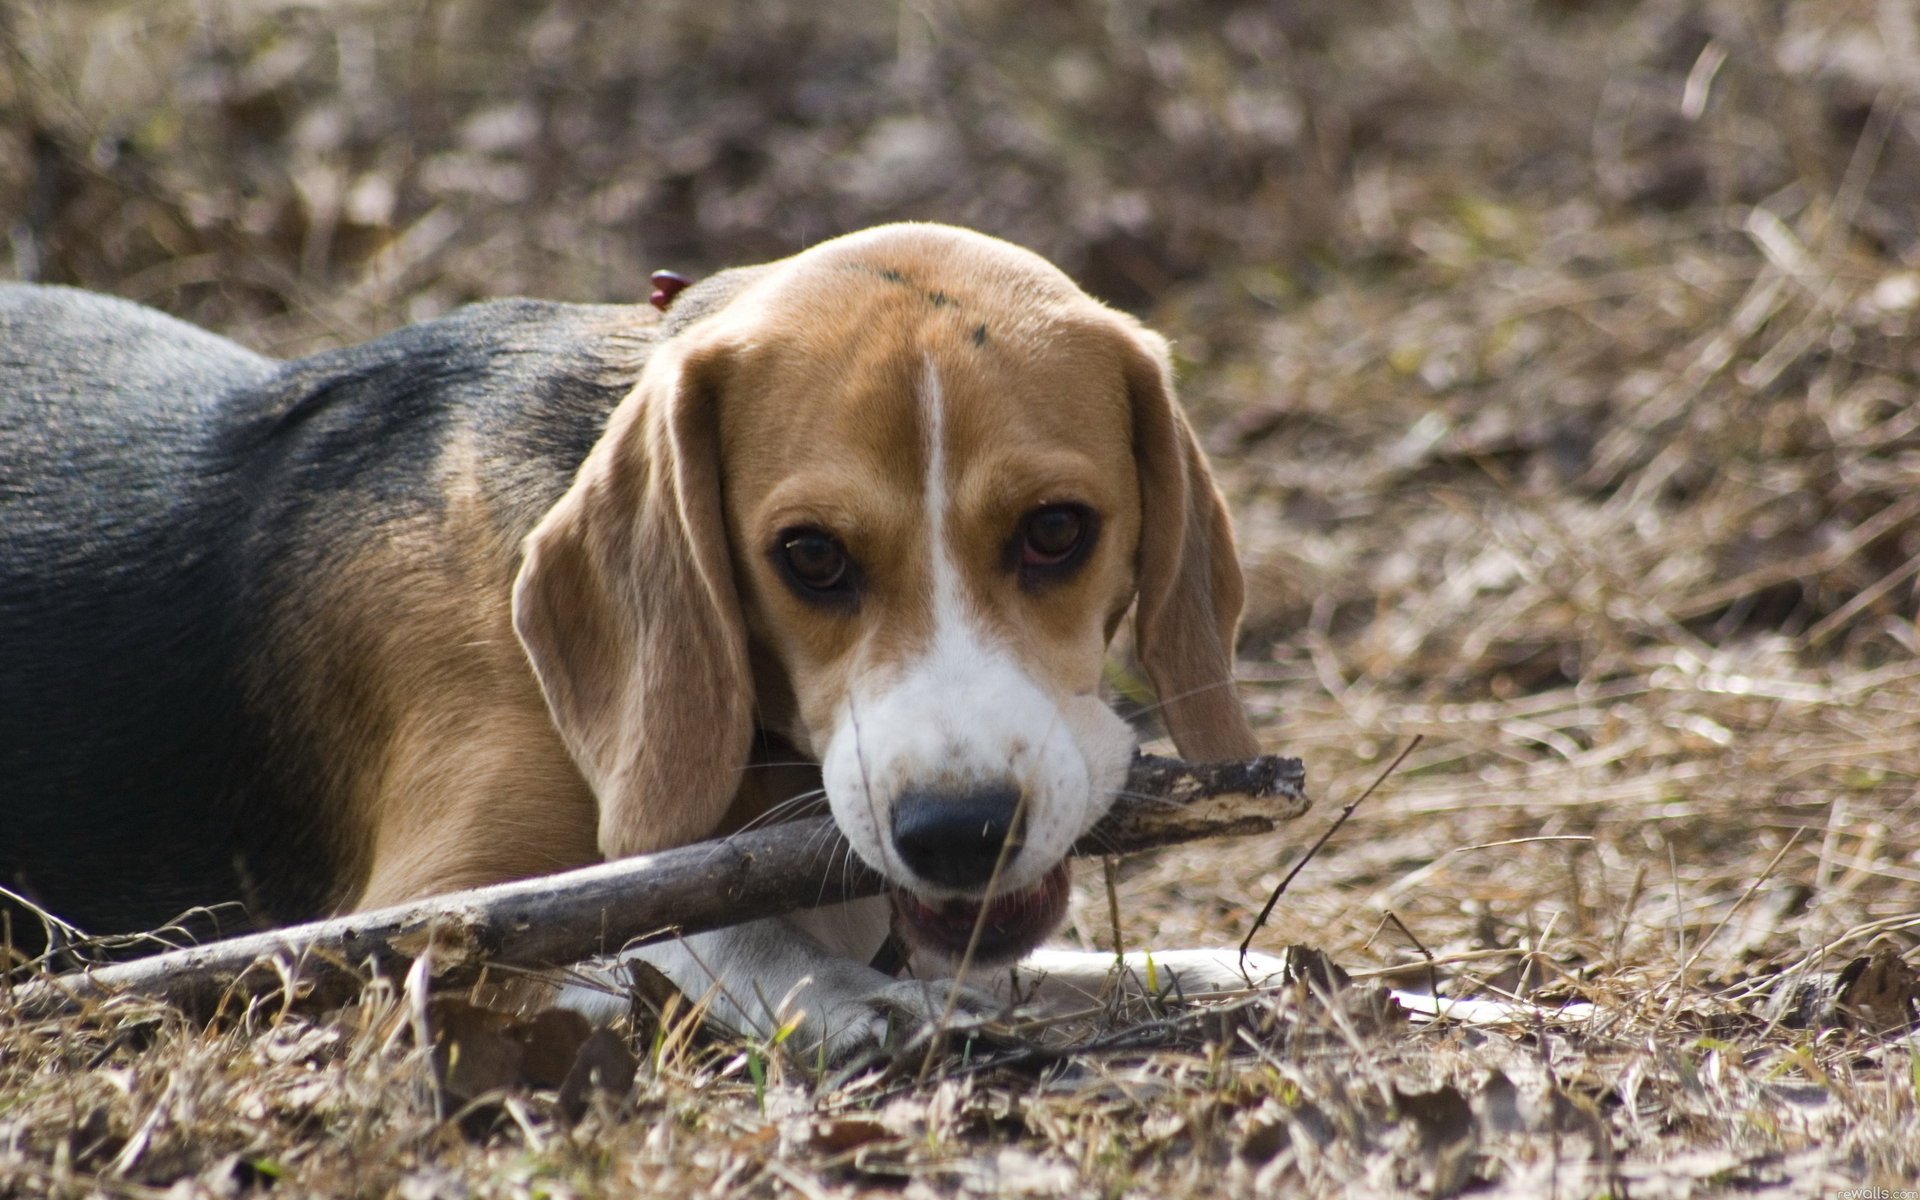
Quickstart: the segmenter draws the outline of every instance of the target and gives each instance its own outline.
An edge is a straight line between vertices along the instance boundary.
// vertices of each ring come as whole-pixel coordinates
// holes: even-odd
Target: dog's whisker
[[[829,854],[825,869],[820,872],[820,885],[816,897],[816,905],[826,903],[836,872],[840,874],[841,899],[845,899],[849,877],[851,852],[844,844],[829,838],[822,838],[822,848]]]
[[[851,890],[855,857],[854,853],[850,845],[846,845],[845,849],[841,852],[840,863],[841,886],[843,895],[848,894]]]
[[[745,833],[783,823],[789,820],[807,815],[805,811],[796,811],[802,806],[813,806],[822,803],[825,797],[824,789],[818,789],[786,800],[745,823],[739,828],[711,841],[707,856],[709,862],[732,843],[734,839]],[[826,832],[829,836],[832,831],[830,827]]]
[[[886,828],[876,807],[863,746],[856,699],[853,693],[849,693],[847,701],[848,717],[853,737],[856,762],[859,768],[863,801],[876,832]]]
[[[817,851],[825,851],[830,855],[838,852],[836,847],[839,836],[839,830],[830,824],[822,827],[809,837],[808,849],[810,853]]]
[[[771,806],[765,811],[755,816],[727,835],[730,838],[749,831],[817,813],[826,801],[825,788],[817,788],[792,796]]]
[[[1123,697],[1128,712],[1143,714],[1158,714],[1170,705],[1212,691],[1238,688],[1237,680],[1229,678],[1211,682],[1164,695],[1156,695],[1152,701],[1136,702],[1130,697]]]

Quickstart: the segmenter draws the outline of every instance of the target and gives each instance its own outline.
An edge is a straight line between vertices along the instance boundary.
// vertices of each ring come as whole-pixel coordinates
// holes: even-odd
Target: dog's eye
[[[1097,517],[1089,509],[1077,504],[1055,504],[1039,508],[1028,514],[1019,528],[1010,557],[1016,569],[1026,582],[1036,584],[1064,576],[1084,559],[1097,531]]]
[[[848,583],[851,564],[844,546],[830,534],[814,529],[799,529],[783,534],[780,547],[781,556],[788,573],[797,583],[812,591],[831,592]]]
[[[1083,533],[1084,517],[1078,509],[1063,505],[1039,509],[1027,519],[1022,559],[1024,565],[1052,565],[1064,561],[1078,546]]]

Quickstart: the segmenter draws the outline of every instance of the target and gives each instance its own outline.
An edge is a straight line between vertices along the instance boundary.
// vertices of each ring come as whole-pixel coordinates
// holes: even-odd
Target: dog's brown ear
[[[751,741],[753,703],[745,638],[722,517],[716,421],[728,353],[718,344],[684,349],[670,343],[658,350],[582,465],[571,487],[530,534],[513,595],[513,619],[560,734],[599,802],[599,849],[610,859],[697,841],[717,829],[733,796]]]
[[[1174,396],[1170,359],[1164,339],[1135,325],[1126,330],[1126,367],[1143,514],[1139,553],[1134,648],[1158,694],[1162,718],[1182,757],[1196,761],[1245,758],[1259,751],[1232,679],[1234,636],[1245,593],[1228,512],[1189,425]]]

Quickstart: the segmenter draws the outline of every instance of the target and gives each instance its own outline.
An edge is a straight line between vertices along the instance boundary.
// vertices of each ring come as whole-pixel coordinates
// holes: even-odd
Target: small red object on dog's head
[[[649,302],[657,309],[664,312],[680,292],[691,285],[692,281],[684,276],[672,271],[660,270],[652,273],[650,279],[653,289]]]

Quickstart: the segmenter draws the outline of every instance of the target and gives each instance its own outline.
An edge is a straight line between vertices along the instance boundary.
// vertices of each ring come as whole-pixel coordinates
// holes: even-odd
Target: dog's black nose
[[[1010,785],[994,785],[966,790],[910,790],[901,794],[894,804],[892,836],[896,850],[907,866],[927,881],[950,887],[978,887],[986,884],[1011,833],[1018,849],[1018,835],[1012,832],[1020,793]]]

